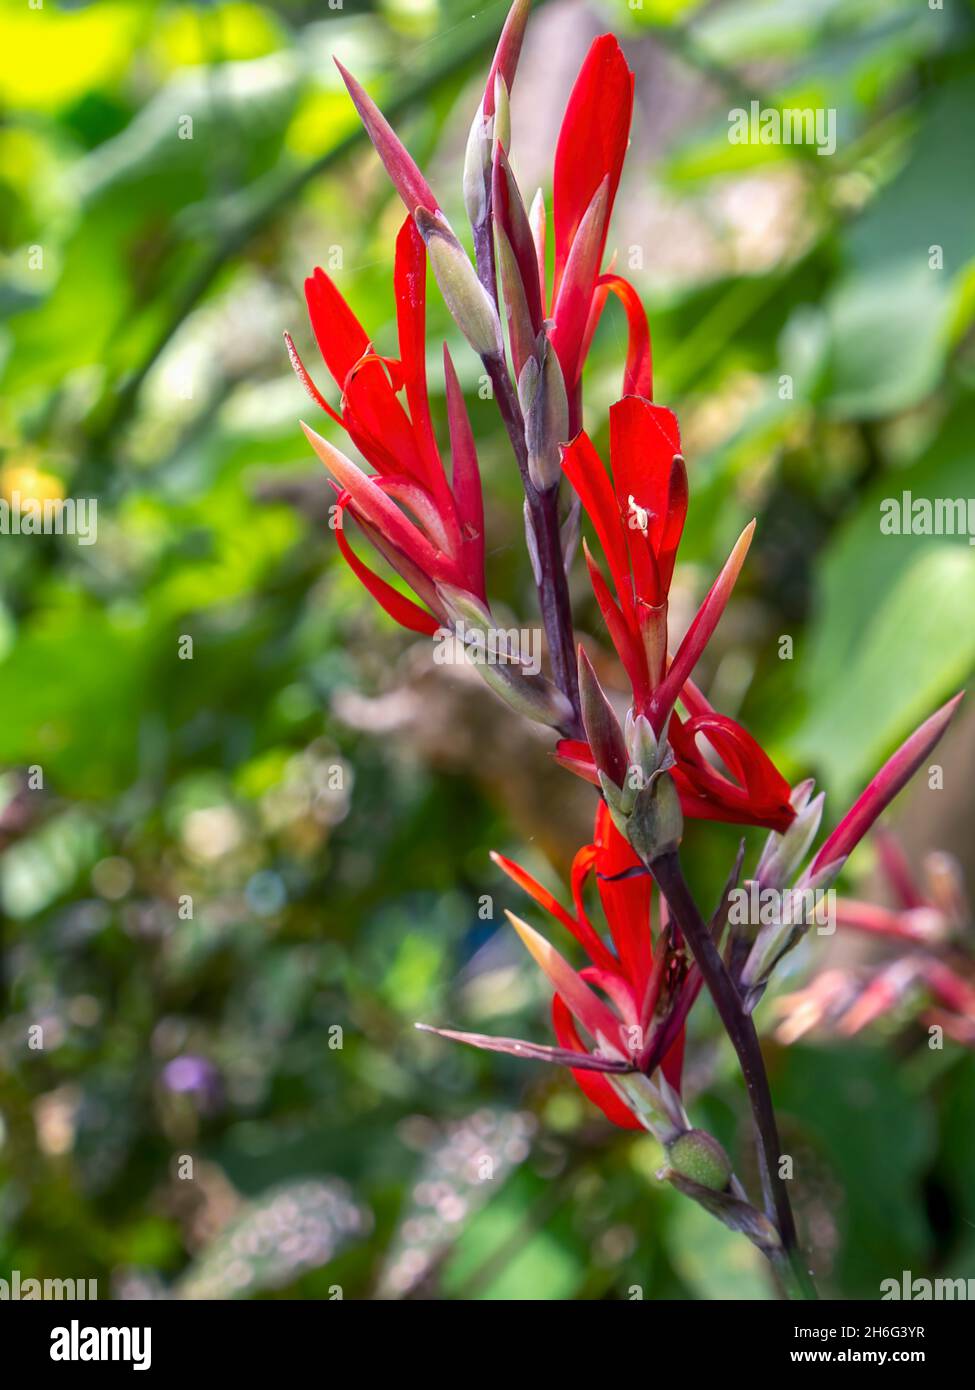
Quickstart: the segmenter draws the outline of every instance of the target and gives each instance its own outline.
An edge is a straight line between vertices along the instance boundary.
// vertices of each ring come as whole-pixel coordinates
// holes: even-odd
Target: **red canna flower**
[[[338,496],[336,535],[341,552],[357,576],[387,612],[408,629],[432,635],[447,619],[440,586],[448,586],[485,601],[483,503],[476,451],[460,389],[446,347],[444,361],[453,478],[448,480],[431,421],[425,366],[425,314],[426,250],[411,217],[406,219],[397,238],[394,279],[400,357],[377,355],[365,331],[330,278],[320,268],[305,282],[306,296],[313,329],[325,363],[342,396],[337,412],[317,389],[286,334],[288,349],[296,373],[315,403],[340,425],[375,471],[371,476],[304,424],[306,436],[332,475]],[[342,526],[346,512],[426,606],[418,606],[367,566],[350,547]]]
[[[559,1048],[548,1048],[515,1040],[436,1029],[430,1031],[489,1050],[503,1051],[569,1066],[582,1090],[613,1123],[625,1128],[642,1128],[641,1121],[608,1078],[613,1074],[641,1072],[648,1077],[659,1066],[667,1083],[679,1094],[687,1015],[701,987],[701,977],[668,917],[662,900],[655,943],[652,928],[652,880],[614,824],[602,801],[596,813],[594,840],[575,855],[571,877],[573,911],[569,911],[526,871],[499,854],[492,854],[495,863],[568,930],[585,952],[589,963],[578,973],[548,941],[511,913],[507,915],[530,953],[555,988],[551,1013]],[[586,883],[594,875],[611,942],[607,944],[593,927],[584,902]],[[580,1037],[579,1026],[590,1035],[598,1050],[591,1052]]]
[[[665,729],[676,761],[673,773],[685,815],[785,830],[795,817],[789,785],[754,739],[735,721],[717,713],[690,680],[693,669],[719,621],[744,560],[755,523],[745,529],[672,659],[667,658],[668,596],[688,503],[687,479],[676,416],[647,400],[631,395],[610,408],[611,476],[585,432],[577,436],[563,451],[563,467],[595,529],[609,570],[612,588],[586,545],[585,555],[596,600],[633,690],[633,714],[645,716],[658,739]],[[557,750],[560,762],[598,785],[597,758],[586,743],[564,739]],[[700,751],[702,739],[725,767],[723,772]],[[684,719],[673,709],[679,698],[688,715]]]
[[[609,224],[629,138],[635,80],[615,37],[608,34],[594,40],[569,97],[558,140],[553,173],[554,274],[550,301],[547,293],[545,208],[540,190],[527,214],[502,146],[495,154],[493,209],[499,244],[515,374],[519,378],[528,351],[544,328],[550,302],[549,337],[561,366],[569,407],[569,438],[581,428],[581,381],[583,365],[608,294],[618,295],[628,317],[629,343],[623,391],[649,398],[652,394],[652,370],[649,328],[641,302],[632,287],[616,273],[601,273]]]

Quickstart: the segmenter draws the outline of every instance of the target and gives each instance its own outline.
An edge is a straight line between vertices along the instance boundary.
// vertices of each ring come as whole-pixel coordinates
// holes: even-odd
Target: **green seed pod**
[[[706,1132],[698,1129],[691,1129],[683,1133],[667,1147],[668,1162],[675,1172],[705,1188],[715,1191],[723,1191],[727,1186],[733,1172],[731,1161],[720,1143]]]

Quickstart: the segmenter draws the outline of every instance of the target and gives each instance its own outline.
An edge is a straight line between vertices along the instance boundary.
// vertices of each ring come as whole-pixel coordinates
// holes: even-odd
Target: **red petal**
[[[463,566],[471,592],[484,599],[487,590],[484,571],[485,529],[482,487],[475,444],[469,418],[451,357],[445,344],[443,350],[448,423],[451,447],[453,496],[461,535]]]
[[[597,282],[597,294],[600,287],[615,294],[623,306],[628,321],[628,349],[622,389],[622,396],[634,395],[652,400],[652,352],[649,326],[643,305],[635,289],[623,278],[614,274],[605,274]]]
[[[595,762],[588,744],[582,740],[563,739],[558,742],[553,757],[558,764],[597,787],[599,783]]]
[[[672,707],[689,678],[718,623],[733,589],[750,545],[755,526],[753,520],[739,538],[723,568],[703,601],[682,642],[665,678],[654,694],[650,718],[658,735]]]
[[[599,940],[587,920],[579,921],[568,912],[549,891],[517,864],[496,852],[492,851],[490,857],[516,884],[562,924],[584,948],[593,960],[599,959],[606,967],[613,969],[617,964]]]
[[[312,276],[305,280],[305,294],[313,330],[323,358],[337,386],[343,390],[346,379],[355,365],[369,349],[369,340],[363,328],[332,281],[322,269],[316,268]]]
[[[643,1129],[639,1121],[624,1103],[605,1076],[589,1071],[573,1069],[573,1077],[584,1093],[604,1114],[614,1124],[625,1129]],[[561,1046],[568,1050],[580,1052],[585,1051],[568,1009],[559,996],[554,995],[552,1007],[553,1029]]]
[[[587,434],[582,431],[562,451],[563,470],[577,494],[598,535],[623,613],[633,615],[633,595],[628,552],[617,497],[601,459]]]
[[[442,502],[446,500],[447,489],[431,419],[427,389],[425,352],[426,247],[412,217],[406,217],[397,237],[394,270],[394,285],[401,366],[413,433],[425,467],[425,474],[430,489]]]
[[[553,189],[555,248],[555,284],[556,294],[572,241],[600,183],[608,177],[608,214],[616,194],[628,140],[632,112],[634,80],[618,43],[612,35],[604,35],[593,42],[569,98],[558,141],[554,166]]]
[[[424,609],[400,593],[371,569],[354,553],[345,536],[340,524],[336,529],[336,538],[340,551],[351,569],[384,610],[398,623],[406,629],[430,636],[439,630],[440,624]]]

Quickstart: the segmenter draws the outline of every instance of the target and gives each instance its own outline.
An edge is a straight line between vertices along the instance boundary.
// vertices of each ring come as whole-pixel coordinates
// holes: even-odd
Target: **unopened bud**
[[[540,491],[546,491],[559,483],[561,476],[561,446],[567,442],[569,430],[568,403],[562,368],[544,330],[536,340],[534,357],[526,362],[518,382],[519,394],[525,419],[525,435],[528,454],[528,469],[534,486]]]
[[[723,1191],[727,1187],[733,1172],[731,1161],[721,1144],[711,1135],[699,1129],[691,1129],[683,1133],[666,1148],[667,1160],[674,1172],[701,1186],[717,1192]]]
[[[494,305],[478,278],[469,258],[457,238],[442,219],[418,206],[414,215],[417,227],[425,243],[436,280],[452,317],[474,350],[482,357],[494,356],[501,351],[500,322]]]
[[[661,770],[654,773],[648,786],[638,792],[627,825],[627,836],[632,847],[644,863],[650,864],[662,855],[675,852],[681,841],[683,830],[683,819],[677,787],[669,773]]]
[[[492,161],[492,133],[495,123],[494,117],[485,117],[479,104],[471,126],[466,149],[463,177],[463,196],[468,218],[472,228],[481,226],[486,221],[488,210],[488,189],[490,184]]]
[[[490,610],[474,595],[450,585],[439,584],[437,592],[452,625],[452,629],[460,638],[466,657],[491,689],[519,714],[545,726],[560,729],[570,726],[574,718],[574,711],[570,701],[555,685],[508,650],[506,636],[495,628]]]
[[[767,840],[755,872],[755,877],[763,887],[781,888],[791,880],[806,856],[818,832],[824,804],[824,792],[811,801],[807,800],[812,786],[811,780],[799,784],[794,790],[790,799],[797,814],[785,834],[772,832]]]
[[[626,782],[627,762],[623,733],[615,713],[599,682],[588,656],[580,645],[578,655],[578,672],[582,721],[597,769],[617,788],[622,788]]]

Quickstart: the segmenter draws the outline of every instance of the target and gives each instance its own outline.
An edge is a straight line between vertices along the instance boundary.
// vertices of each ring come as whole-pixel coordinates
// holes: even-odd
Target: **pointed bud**
[[[546,305],[546,216],[544,196],[540,187],[536,192],[531,204],[528,215],[529,224],[536,256],[540,289],[542,314],[545,315]]]
[[[578,651],[578,670],[582,720],[596,766],[616,787],[622,788],[626,783],[627,759],[623,733],[613,709],[600,684],[584,648],[580,645]]]
[[[494,231],[512,362],[520,396],[524,393],[533,394],[538,375],[538,365],[534,360],[535,333],[518,264],[505,230],[496,221]]]
[[[635,716],[632,707],[627,714],[624,727],[624,733],[629,767],[638,771],[641,785],[647,785],[658,768],[661,754],[667,747],[666,742],[659,744],[649,720],[642,714]]]
[[[779,889],[791,880],[803,862],[819,830],[825,797],[822,792],[811,801],[807,801],[812,782],[803,782],[795,789],[790,800],[796,812],[795,818],[784,834],[772,832],[768,838],[755,872],[755,879],[765,888]]]
[[[334,59],[364,126],[397,191],[411,214],[420,206],[432,213],[438,210],[438,202],[422,174],[386,119],[358,81],[338,60]]]
[[[503,27],[488,76],[483,101],[483,109],[486,116],[494,114],[497,108],[497,78],[502,79],[507,92],[513,86],[525,31],[531,8],[531,0],[514,0]]]
[[[524,418],[529,473],[535,488],[544,492],[557,486],[561,478],[561,450],[569,434],[569,418],[567,394],[559,360],[543,330],[535,344],[535,357],[527,363],[518,384]],[[533,361],[537,367],[534,373],[527,372]]]
[[[448,310],[474,350],[482,357],[493,357],[501,352],[501,331],[496,309],[459,241],[443,220],[419,206],[415,211],[415,221],[426,246],[432,268]]]
[[[526,545],[536,586],[542,585],[543,573],[536,532],[530,504],[526,498],[523,504],[523,509]]]
[[[833,859],[848,855],[931,752],[947,728],[962,697],[962,692],[949,701],[919,726],[884,765],[819,850],[810,869],[814,873]]]
[[[560,541],[565,571],[569,574],[581,537],[581,504],[577,495],[573,495],[568,511],[560,528]]]

